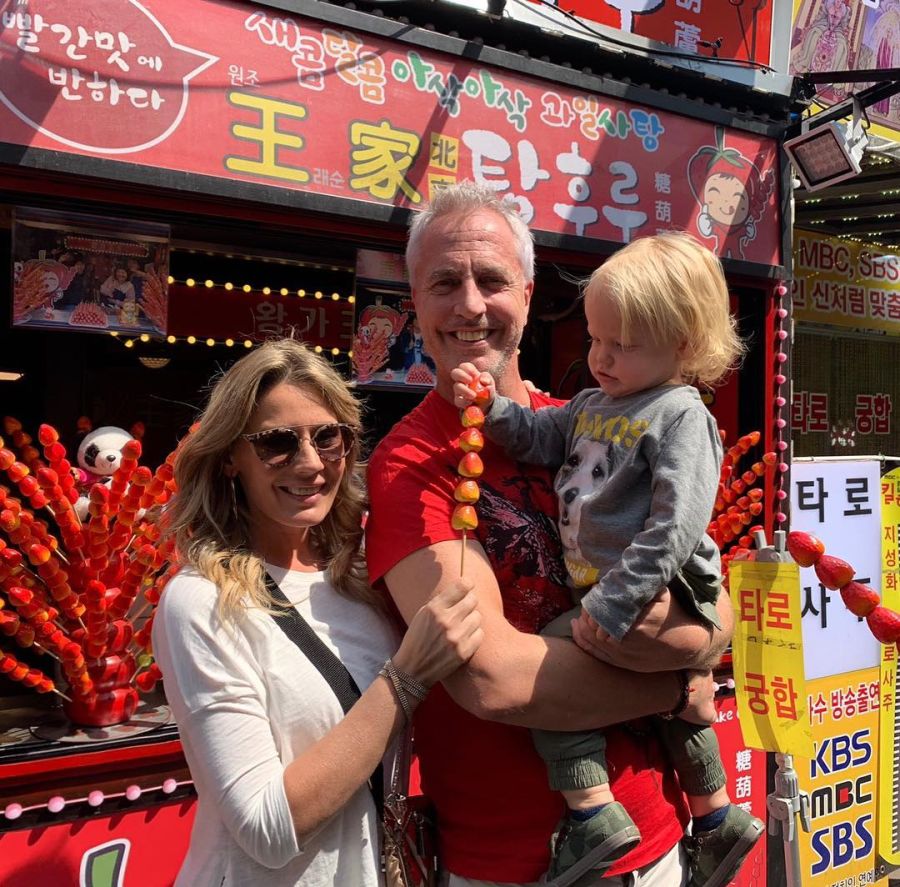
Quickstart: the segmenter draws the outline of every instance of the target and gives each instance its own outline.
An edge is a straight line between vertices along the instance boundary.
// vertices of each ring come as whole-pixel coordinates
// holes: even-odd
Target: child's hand
[[[606,657],[602,648],[605,646],[616,642],[590,615],[586,609],[582,608],[579,617],[571,621],[574,642],[584,651],[599,659],[606,661]]]
[[[454,383],[453,388],[454,402],[456,406],[462,409],[474,404],[485,410],[489,409],[496,395],[495,382],[489,373],[481,372],[471,363],[463,363],[451,371],[451,378]]]

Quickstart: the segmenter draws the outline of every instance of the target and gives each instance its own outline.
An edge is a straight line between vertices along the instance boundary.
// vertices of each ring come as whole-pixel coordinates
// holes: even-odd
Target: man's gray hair
[[[501,198],[496,191],[487,186],[469,181],[465,181],[437,190],[427,209],[414,213],[410,223],[408,241],[405,255],[408,272],[412,278],[414,265],[418,260],[423,236],[433,222],[443,217],[458,214],[468,215],[482,210],[493,211],[505,219],[513,233],[521,266],[526,282],[532,281],[534,277],[534,245],[532,233],[519,214],[518,207],[511,199]]]

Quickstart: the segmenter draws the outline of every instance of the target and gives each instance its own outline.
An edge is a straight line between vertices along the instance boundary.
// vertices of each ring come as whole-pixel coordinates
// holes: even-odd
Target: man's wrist
[[[670,720],[682,714],[688,707],[693,690],[690,685],[690,675],[687,669],[681,669],[674,673],[678,679],[679,685],[679,697],[673,708],[669,711],[660,713],[659,716],[665,720]]]

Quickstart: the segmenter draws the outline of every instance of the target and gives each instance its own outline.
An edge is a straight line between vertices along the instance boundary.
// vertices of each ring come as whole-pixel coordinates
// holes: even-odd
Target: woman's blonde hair
[[[609,298],[615,305],[621,318],[623,340],[627,343],[633,332],[639,330],[650,337],[654,343],[687,343],[681,370],[685,381],[711,387],[724,378],[735,366],[746,349],[736,331],[736,322],[730,311],[728,290],[721,263],[712,252],[687,233],[671,232],[637,239],[616,252],[592,274],[584,289],[585,301],[599,297]]]
[[[263,559],[250,548],[249,513],[239,480],[230,478],[225,471],[232,447],[244,431],[254,409],[264,395],[279,384],[292,384],[332,412],[338,421],[351,426],[358,436],[345,458],[345,467],[332,508],[321,524],[310,529],[313,548],[326,565],[330,580],[340,593],[379,607],[382,599],[370,588],[361,549],[365,497],[359,451],[361,408],[344,381],[328,362],[293,339],[269,341],[238,361],[215,384],[198,428],[181,443],[176,454],[174,469],[178,492],[163,515],[163,534],[174,539],[181,562],[189,564],[219,588],[219,615],[233,619],[247,601],[269,610],[275,605],[265,587]]]

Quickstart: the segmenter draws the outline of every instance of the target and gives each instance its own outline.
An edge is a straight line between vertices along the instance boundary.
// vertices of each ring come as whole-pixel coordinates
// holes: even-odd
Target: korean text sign
[[[873,245],[852,243],[797,230],[794,240],[794,264],[795,278],[791,284],[794,317],[800,320],[837,326],[880,331],[900,336],[900,257]]]
[[[824,542],[827,554],[847,560],[856,570],[855,579],[879,590],[882,572],[880,497],[880,460],[872,458],[858,460],[795,459],[791,466],[791,529],[810,533]],[[873,667],[879,662],[879,645],[863,621],[845,609],[838,591],[827,590],[819,581],[812,567],[800,570],[802,594],[802,613],[805,669],[807,680]]]
[[[247,294],[238,288],[229,291],[223,287],[188,287],[182,284],[173,284],[170,289],[169,333],[181,337],[193,336],[223,340],[230,337],[240,340],[246,338],[259,341],[286,336],[293,336],[311,345],[346,350],[352,348],[354,306],[345,299],[315,298],[311,293],[303,297],[284,298],[276,292],[266,294],[257,290]]]
[[[742,736],[735,696],[723,696],[716,699],[717,718],[714,728],[719,744],[721,757],[727,778],[726,788],[733,803],[765,821],[766,817],[766,786],[767,770],[766,755],[761,751],[749,747]],[[760,840],[742,866],[738,876],[731,883],[731,887],[766,887],[766,841]]]
[[[672,228],[692,231],[720,255],[768,265],[781,263],[776,140],[612,99],[384,38],[340,29],[294,15],[212,0],[189,0],[147,7],[118,0],[96,0],[89,8],[62,0],[30,0],[27,9],[3,11],[0,35],[0,134],[11,143],[351,200],[418,208],[442,185],[464,179],[478,180],[514,200],[535,230],[618,242]]]
[[[900,728],[896,698],[898,647],[893,644],[881,645],[880,682],[879,760],[878,767],[878,851],[880,856],[893,865],[900,865],[900,777],[895,749],[900,748]],[[900,530],[900,468],[895,468],[881,478],[882,507],[882,547],[883,561],[882,584],[882,605],[900,612],[900,574],[898,534]]]
[[[801,788],[809,794],[811,827],[810,833],[798,830],[803,887],[862,887],[876,882],[875,865],[879,699],[877,667],[810,681],[807,687],[814,751],[809,761],[795,761]]]
[[[671,45],[682,51],[707,55],[712,41],[717,41],[716,51],[721,58],[748,58],[767,65],[770,61],[770,46],[772,22],[772,5],[760,3],[743,11],[740,4],[724,4],[709,0],[675,0],[669,3],[651,2],[614,2],[598,3],[591,0],[570,0],[564,8],[580,17]]]
[[[748,747],[808,757],[813,753],[807,715],[799,600],[799,571],[796,564],[734,561],[729,568],[729,588],[735,615],[733,643],[735,689],[743,736]]]

